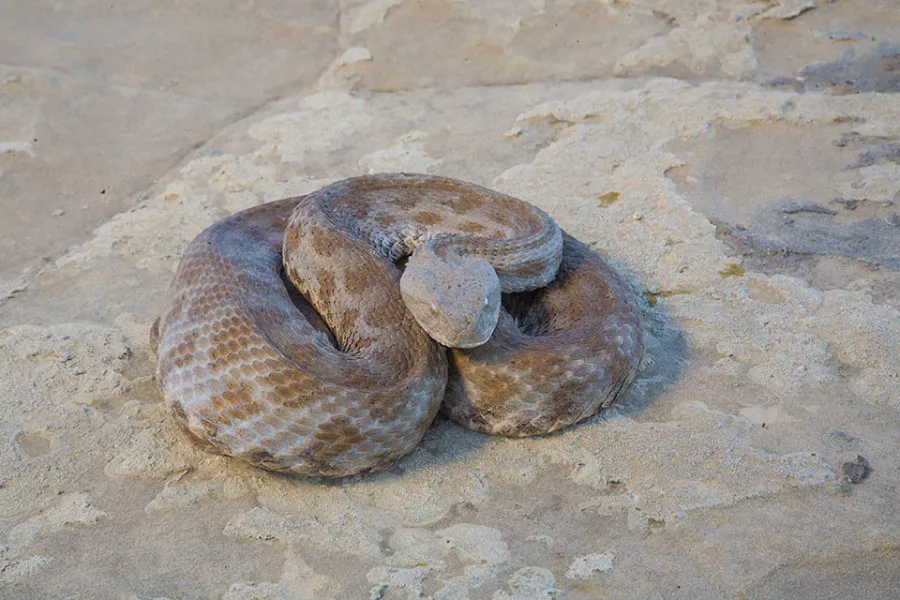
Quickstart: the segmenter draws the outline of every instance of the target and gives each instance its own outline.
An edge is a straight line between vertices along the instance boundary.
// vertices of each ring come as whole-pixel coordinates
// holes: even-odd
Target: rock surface
[[[436,599],[892,597],[900,585],[900,457],[900,83],[895,76],[900,44],[900,10],[892,0],[681,0],[492,2],[385,0],[291,3],[261,0],[213,11],[172,1],[143,12],[86,1],[78,9],[15,7],[0,42],[10,64],[0,65],[0,209],[0,596],[20,598]],[[395,169],[455,176],[521,197],[548,211],[565,229],[608,255],[642,291],[649,357],[619,406],[560,435],[524,440],[489,438],[439,419],[420,446],[388,472],[330,482],[278,476],[200,450],[176,427],[160,401],[147,334],[185,244],[210,223],[241,208],[312,190],[343,177]],[[842,466],[864,455],[867,475],[851,483]]]

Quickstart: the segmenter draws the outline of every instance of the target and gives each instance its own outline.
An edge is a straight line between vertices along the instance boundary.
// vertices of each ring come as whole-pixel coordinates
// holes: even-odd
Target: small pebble
[[[632,214],[632,218],[634,221],[638,221],[642,220],[643,216],[641,213],[637,212],[636,212]]]
[[[850,483],[857,484],[866,478],[870,473],[871,469],[867,460],[858,454],[855,461],[845,462],[842,466],[842,470],[847,479]]]
[[[52,216],[55,217],[59,217],[65,214],[65,211],[62,209],[57,209],[52,212]]]

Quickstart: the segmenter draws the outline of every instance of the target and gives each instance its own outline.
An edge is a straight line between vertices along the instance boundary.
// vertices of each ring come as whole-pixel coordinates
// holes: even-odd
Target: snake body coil
[[[190,432],[223,453],[269,469],[306,475],[341,476],[387,467],[421,440],[440,407],[453,420],[478,431],[510,436],[540,435],[570,425],[611,404],[635,375],[644,353],[643,335],[631,293],[598,255],[560,230],[547,215],[528,204],[472,184],[426,175],[384,174],[341,181],[309,195],[262,205],[225,218],[200,234],[185,250],[164,308],[150,335],[158,357],[157,374],[167,402]]]

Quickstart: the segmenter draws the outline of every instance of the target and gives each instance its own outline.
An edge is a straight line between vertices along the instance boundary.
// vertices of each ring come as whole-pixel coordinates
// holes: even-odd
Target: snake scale
[[[475,185],[437,176],[396,173],[364,176],[335,183],[309,195],[269,203],[245,210],[213,224],[187,246],[150,339],[157,356],[157,376],[167,403],[188,432],[220,452],[267,469],[316,476],[344,476],[388,467],[420,441],[440,408],[451,420],[478,431],[507,436],[543,435],[585,419],[610,404],[633,379],[644,354],[644,340],[634,296],[604,260],[585,245],[564,233],[547,214],[522,201]]]

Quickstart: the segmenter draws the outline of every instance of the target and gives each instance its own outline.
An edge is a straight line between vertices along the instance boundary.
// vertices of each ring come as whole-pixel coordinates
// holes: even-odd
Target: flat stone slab
[[[787,27],[828,8],[812,2],[714,3],[720,10],[699,14],[694,2],[672,2],[666,17],[643,3],[602,5],[624,22],[656,29],[605,67],[615,78],[583,73],[590,61],[574,64],[570,82],[549,81],[550,59],[529,58],[532,79],[480,85],[461,65],[446,65],[460,80],[445,88],[422,72],[407,72],[407,89],[376,90],[385,31],[416,19],[412,3],[378,0],[349,7],[341,53],[312,90],[289,95],[225,127],[76,246],[38,268],[0,283],[0,596],[22,598],[408,599],[890,597],[900,583],[900,525],[896,492],[900,479],[900,289],[893,260],[900,229],[891,219],[900,185],[892,147],[900,137],[898,95],[880,90],[848,94],[790,89],[754,79],[761,51],[745,37],[771,19]],[[418,448],[386,472],[334,481],[303,479],[261,471],[197,448],[168,416],[157,387],[148,334],[184,246],[205,227],[238,209],[310,191],[342,178],[379,171],[421,171],[466,179],[527,200],[550,213],[562,227],[606,255],[639,291],[649,350],[642,371],[616,407],[572,429],[544,438],[518,440],[482,436],[439,418]],[[523,16],[504,4],[453,2],[438,6],[470,41],[488,37],[525,62],[517,36],[543,31],[550,10],[570,20],[598,18],[587,3],[545,7]],[[787,168],[783,164],[797,147],[810,149]],[[854,210],[831,200],[857,200]],[[837,35],[827,43],[856,43]]]

